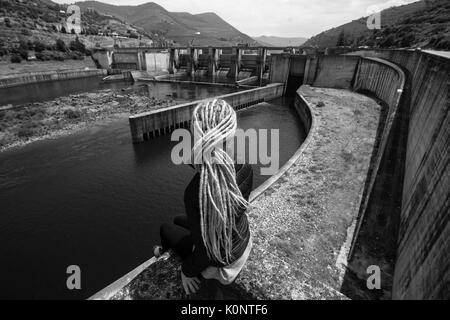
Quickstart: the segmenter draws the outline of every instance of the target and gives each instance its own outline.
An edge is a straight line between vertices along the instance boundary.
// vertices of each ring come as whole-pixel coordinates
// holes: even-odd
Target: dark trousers
[[[173,224],[165,223],[161,225],[160,230],[161,243],[164,251],[171,249],[175,251],[183,260],[190,254],[192,253],[193,243],[190,233],[187,221],[187,217],[183,215],[184,216],[178,216],[174,218]],[[189,298],[194,299],[207,299],[224,300],[224,295],[223,291],[224,286],[218,281],[213,279],[209,280],[204,279],[200,274],[198,277],[201,281],[200,290]]]
[[[175,217],[172,224],[165,223],[161,225],[160,230],[161,243],[163,248],[163,251],[167,251],[169,249],[173,249],[183,260],[192,252],[193,246],[193,242],[190,233],[187,220],[187,216],[184,215]]]

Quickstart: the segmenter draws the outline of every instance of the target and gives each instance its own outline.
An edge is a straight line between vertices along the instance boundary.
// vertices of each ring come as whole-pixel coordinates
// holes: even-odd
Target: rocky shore
[[[187,101],[175,100],[169,97],[165,99],[158,99],[139,94],[131,90],[124,89],[120,91],[109,89],[98,92],[75,94],[44,102],[26,104],[12,108],[0,110],[0,152],[14,147],[21,146],[34,141],[50,138],[54,138],[88,128],[99,123],[129,116],[129,115],[182,103]]]

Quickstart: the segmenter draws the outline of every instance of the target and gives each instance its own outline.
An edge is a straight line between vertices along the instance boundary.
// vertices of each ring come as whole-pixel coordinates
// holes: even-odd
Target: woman
[[[224,142],[233,139],[237,126],[236,112],[229,104],[222,100],[215,99],[198,105],[193,112],[192,128],[195,130],[196,140],[193,148],[195,168],[197,172],[185,190],[184,198],[186,215],[174,218],[174,224],[163,224],[160,228],[162,247],[155,248],[155,256],[159,256],[162,252],[172,248],[183,260],[181,272],[182,284],[187,294],[194,293],[199,289],[200,279],[215,279],[224,284],[229,284],[233,282],[247,260],[252,244],[247,217],[245,212],[249,205],[248,201],[252,188],[253,172],[251,166],[246,164],[234,164],[233,160],[223,148]]]

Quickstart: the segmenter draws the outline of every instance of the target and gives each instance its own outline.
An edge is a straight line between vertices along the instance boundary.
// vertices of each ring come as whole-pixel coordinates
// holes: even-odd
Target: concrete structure
[[[98,292],[88,299],[93,300],[124,299],[133,299],[137,294],[141,300],[143,297],[155,299],[179,299],[185,296],[179,284],[179,274],[177,271],[181,262],[178,257],[171,252],[167,252],[159,260],[153,257],[102,290]],[[289,170],[300,157],[311,141],[312,137],[308,133],[308,137],[302,145],[292,157],[282,166],[278,172],[267,180],[252,192],[250,196],[249,201],[253,203]],[[227,296],[231,295],[238,299],[243,300],[264,298],[263,293],[251,292],[247,287],[253,275],[250,271],[244,271],[246,275],[246,279],[239,275],[238,282],[229,287],[226,293]],[[314,125],[314,118],[310,106],[306,100],[298,93],[295,97],[295,101],[294,105],[300,120],[303,124],[305,130],[309,133]],[[312,298],[319,292],[322,298],[335,299],[345,299],[345,297],[335,290],[322,283],[315,283],[315,287],[311,288],[309,284],[304,285],[305,292]],[[232,100],[227,100],[226,96],[236,95],[237,94],[225,95],[224,98],[230,103],[239,98],[239,94],[243,94],[242,98],[256,94],[261,94],[265,92],[264,87],[238,93]],[[275,90],[277,96],[282,95],[284,85],[274,84],[270,91]],[[275,293],[280,297],[287,296],[289,290],[280,290]],[[154,283],[150,285],[143,284],[150,279]],[[252,252],[256,251],[257,243],[255,242]],[[278,278],[284,278],[285,275],[278,274]],[[283,265],[282,269],[286,270],[288,265]],[[141,291],[145,287],[146,292]],[[194,107],[198,101],[193,103]],[[176,109],[180,109],[176,105]],[[298,270],[294,272],[302,272]],[[214,298],[209,296],[209,299]]]
[[[418,51],[387,50],[365,51],[363,55],[384,58],[402,67],[406,77],[406,85],[404,91],[404,111],[406,119],[406,132],[402,147],[406,149],[404,157],[404,175],[399,214],[396,218],[398,231],[393,282],[393,299],[449,299],[450,259],[450,240],[449,214],[450,176],[449,172],[450,142],[450,59],[444,57]],[[376,193],[381,196],[380,190]]]
[[[396,50],[362,51],[360,55],[375,57],[379,59],[347,56],[298,56],[286,54],[271,55],[270,60],[270,81],[280,83],[273,95],[279,95],[290,87],[297,88],[302,84],[335,88],[348,88],[367,93],[380,100],[385,109],[384,115],[378,129],[378,139],[373,153],[371,169],[366,181],[353,234],[345,279],[348,286],[341,289],[351,297],[409,299],[450,299],[449,285],[450,271],[450,247],[449,210],[450,178],[449,172],[450,110],[450,60],[444,57],[418,51]],[[155,126],[155,115],[149,113],[131,120],[133,141],[142,141],[149,132],[172,130],[171,125],[187,123],[192,105],[185,105],[183,115],[173,114],[171,109],[163,111],[157,121],[164,124]],[[229,53],[219,54],[219,68],[226,66],[233,77],[242,69],[242,53],[236,48]],[[357,288],[365,288],[367,269],[369,265],[378,265],[381,269],[383,290],[364,291]],[[183,61],[187,61],[188,69],[193,70],[206,61],[201,57],[197,60],[195,52],[190,51],[188,55],[181,54],[178,65],[184,67]],[[247,97],[251,101],[255,97]]]
[[[193,102],[156,110],[136,115],[129,116],[131,134],[133,143],[141,142],[163,134],[170,133],[174,130],[181,127],[189,127],[193,110],[199,101]],[[283,95],[284,88],[284,84],[272,84],[265,87],[257,88],[229,94],[218,97],[228,102],[236,111],[262,102],[274,99]]]
[[[18,75],[13,75],[0,78],[0,88],[5,88],[27,84],[34,83],[49,81],[63,80],[79,78],[106,75],[106,69],[83,69],[79,70],[52,71],[44,72],[37,72]]]
[[[141,47],[137,48],[123,48],[103,49],[95,52],[95,56],[103,68],[127,70],[131,70],[154,71],[159,70],[166,71],[172,74],[182,70],[189,75],[227,76],[237,81],[250,76],[257,76],[259,80],[263,77],[270,64],[270,52],[275,51],[280,48],[267,48],[261,47],[255,48],[225,47],[188,47],[166,48]]]

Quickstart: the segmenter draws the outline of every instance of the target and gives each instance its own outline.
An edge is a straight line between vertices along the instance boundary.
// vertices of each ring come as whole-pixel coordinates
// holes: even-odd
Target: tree
[[[61,31],[61,33],[65,33],[63,34],[67,33],[65,28],[66,27],[62,26]]]
[[[402,38],[400,43],[401,47],[411,47],[411,46],[415,40],[415,36],[414,33],[410,33],[412,32],[408,33]]]
[[[75,40],[70,42],[69,46],[70,50],[75,51],[82,52],[80,53],[85,53],[86,49],[85,45],[80,41],[78,37],[77,36]]]
[[[10,58],[11,63],[21,63],[21,59],[22,60],[20,56],[16,54],[14,54],[11,58],[11,60]]]
[[[393,34],[390,34],[390,35],[386,37],[384,41],[381,43],[381,47],[386,48],[388,48],[393,46],[395,41],[395,38]]]
[[[41,52],[45,50],[46,49],[46,45],[38,40],[35,40],[33,43],[34,50],[37,52]]]
[[[337,41],[336,46],[345,46],[345,35],[344,30],[342,30],[339,35]]]
[[[65,52],[67,51],[67,47],[64,41],[60,39],[57,39],[56,42],[56,48],[58,51]]]

